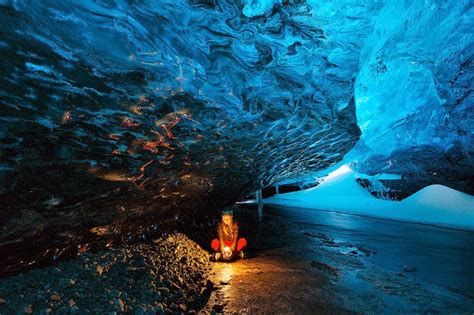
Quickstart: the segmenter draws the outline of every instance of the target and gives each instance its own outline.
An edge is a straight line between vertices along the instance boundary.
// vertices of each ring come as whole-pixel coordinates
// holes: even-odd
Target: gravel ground
[[[206,280],[211,267],[208,258],[208,253],[181,233],[163,236],[149,244],[128,245],[95,254],[86,253],[75,259],[57,264],[56,266],[33,270],[27,273],[0,280],[0,314],[49,314],[85,314],[89,313],[112,314],[127,313],[142,314],[193,313],[198,311],[206,304],[213,286],[212,282]]]

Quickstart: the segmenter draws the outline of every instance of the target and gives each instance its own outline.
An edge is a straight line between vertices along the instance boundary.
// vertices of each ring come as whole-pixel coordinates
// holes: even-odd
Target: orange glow
[[[131,119],[126,117],[124,117],[122,121],[122,126],[126,128],[135,128],[139,126],[140,126],[140,124],[135,122]]]
[[[180,178],[183,180],[189,179],[193,176],[190,174],[184,174],[186,175],[182,175]]]
[[[113,140],[119,140],[121,136],[118,134],[109,134],[108,137]]]
[[[142,115],[143,114],[142,109],[140,106],[135,106],[137,105],[133,106],[130,109],[131,112],[138,115]]]
[[[70,111],[68,111],[64,113],[61,120],[61,123],[64,124],[68,123],[68,122],[73,120],[72,115]]]

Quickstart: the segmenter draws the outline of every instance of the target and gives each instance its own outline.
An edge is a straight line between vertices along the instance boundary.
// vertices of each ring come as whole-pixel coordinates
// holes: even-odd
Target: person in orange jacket
[[[234,257],[244,258],[245,254],[243,250],[247,245],[247,240],[244,238],[239,238],[239,230],[238,223],[233,220],[233,210],[229,208],[225,208],[222,212],[222,221],[218,224],[217,229],[218,238],[213,240],[211,243],[211,247],[215,252],[212,258],[216,261],[221,259],[226,260],[230,260]]]

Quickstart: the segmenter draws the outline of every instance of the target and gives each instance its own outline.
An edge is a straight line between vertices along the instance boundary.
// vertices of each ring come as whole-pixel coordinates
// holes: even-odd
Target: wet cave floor
[[[249,258],[231,263],[214,263],[212,278],[217,287],[204,310],[209,311],[215,310],[227,313],[305,313],[350,313],[354,312],[395,313],[472,313],[474,309],[474,233],[423,225],[374,219],[338,213],[265,206],[263,222],[258,223],[255,208],[244,208],[236,215],[243,233],[249,240]]]
[[[289,314],[341,313],[472,313],[474,309],[474,233],[422,225],[375,219],[331,212],[265,206],[263,220],[258,221],[255,206],[241,205],[235,212],[235,219],[239,222],[241,235],[248,239],[248,258],[231,262],[209,262],[206,242],[214,234],[214,226],[182,234],[171,231],[142,243],[126,244],[95,253],[87,253],[76,258],[0,280],[0,314],[93,314],[120,314],[239,313],[256,314],[266,313]]]

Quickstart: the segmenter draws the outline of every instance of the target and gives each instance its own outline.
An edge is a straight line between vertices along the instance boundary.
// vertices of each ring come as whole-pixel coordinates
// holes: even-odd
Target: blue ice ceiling
[[[3,213],[7,227],[16,227],[17,219],[25,223],[25,230],[39,224],[68,227],[88,213],[88,224],[97,224],[117,217],[124,221],[158,212],[192,209],[214,209],[237,200],[258,188],[274,182],[324,169],[340,161],[348,152],[360,171],[371,173],[384,172],[402,174],[405,186],[439,183],[472,193],[473,164],[473,45],[474,13],[473,2],[465,0],[437,1],[343,1],[231,1],[209,0],[139,1],[26,1],[0,0],[0,82],[1,200],[8,210]],[[68,216],[52,220],[47,216],[59,209],[67,209]]]

